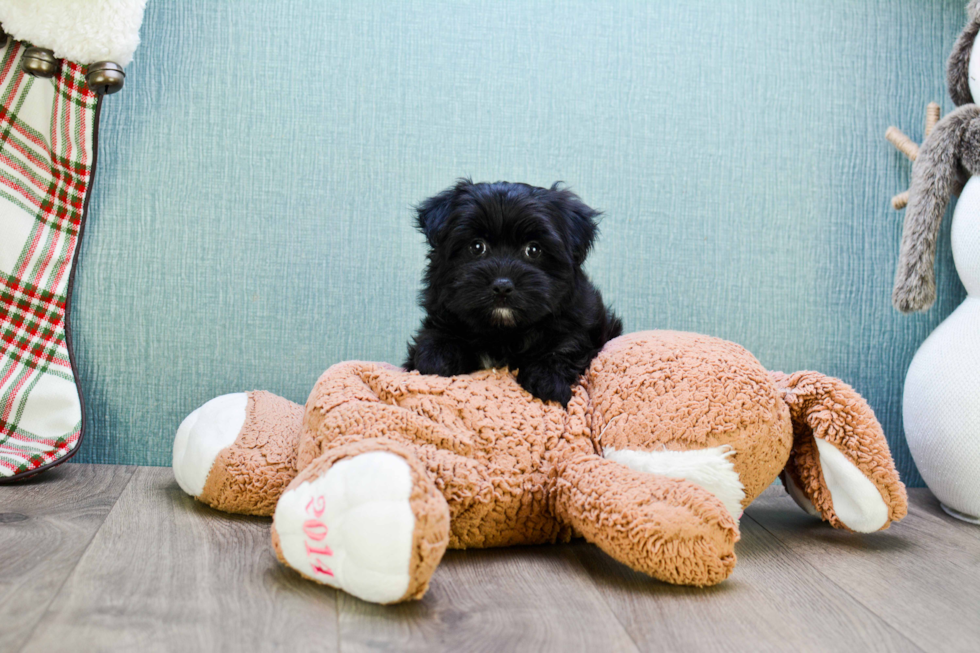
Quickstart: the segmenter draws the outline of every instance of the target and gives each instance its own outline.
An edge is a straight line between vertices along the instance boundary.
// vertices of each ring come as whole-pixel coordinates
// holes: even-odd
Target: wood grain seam
[[[633,636],[628,626],[622,620],[614,607],[607,600],[604,593],[599,589],[591,575],[586,568],[590,582],[596,590],[600,599],[626,634],[626,635],[633,644],[637,651],[642,651],[643,649]],[[584,568],[584,565],[576,553],[576,560],[578,564]]]
[[[774,543],[787,552],[795,559],[829,582],[832,586],[864,608],[872,615],[887,629],[895,633],[917,650],[928,653],[913,640],[870,606],[839,584],[832,578],[811,563],[802,555],[789,546],[785,541],[759,521],[746,512],[743,516],[742,521],[748,519],[755,523],[773,539]]]
[[[129,476],[112,503],[111,507],[104,515],[98,526],[93,532],[72,565],[70,570],[65,574],[57,588],[51,595],[44,607],[39,613],[37,618],[30,631],[22,642],[12,650],[21,653],[30,644],[32,635],[36,626],[42,622],[48,614],[52,604],[60,595],[69,579],[74,575],[81,561],[85,556],[94,540],[118,504],[119,500],[129,487],[139,468],[138,466],[128,466],[130,470]]]
[[[616,621],[631,643],[638,653],[644,649],[639,644],[634,638],[628,627],[623,622],[616,610],[609,603],[601,590],[598,586],[593,576],[582,561],[577,552],[568,550],[566,553],[566,558],[573,560],[583,574],[588,580],[589,586],[592,588],[599,599]]]

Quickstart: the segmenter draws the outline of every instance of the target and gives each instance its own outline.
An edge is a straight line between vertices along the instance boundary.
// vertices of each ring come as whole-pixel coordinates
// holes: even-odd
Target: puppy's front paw
[[[407,368],[416,370],[422,374],[448,377],[466,373],[468,371],[465,367],[463,357],[458,349],[452,346],[433,343],[420,343],[410,351],[409,362]]]
[[[544,401],[557,401],[565,408],[572,397],[572,381],[568,380],[569,374],[546,367],[533,365],[524,367],[518,372],[517,382],[532,395]]]

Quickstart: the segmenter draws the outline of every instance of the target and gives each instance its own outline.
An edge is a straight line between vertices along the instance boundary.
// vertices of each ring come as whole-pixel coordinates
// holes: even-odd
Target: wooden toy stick
[[[933,102],[928,104],[926,109],[925,130],[925,136],[928,137],[932,132],[934,128],[940,119],[941,111],[939,104]]]
[[[909,190],[904,191],[904,192],[894,196],[891,201],[892,205],[895,210],[899,210],[903,209],[907,206],[909,199]]]
[[[890,126],[886,132],[886,139],[894,145],[894,147],[904,154],[908,158],[913,161],[917,158],[919,151],[919,146],[900,130],[894,126]]]
[[[891,126],[887,130],[885,136],[890,143],[910,160],[914,162],[917,158],[921,147],[913,141],[897,127]],[[928,138],[941,118],[941,110],[940,105],[934,102],[928,104],[926,108],[925,125],[925,138]],[[909,190],[894,196],[891,200],[892,207],[896,210],[900,210],[906,207],[909,201]],[[954,194],[958,195],[961,186]]]

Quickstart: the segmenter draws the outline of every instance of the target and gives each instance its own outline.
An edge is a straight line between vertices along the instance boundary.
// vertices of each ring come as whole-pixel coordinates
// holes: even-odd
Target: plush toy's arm
[[[923,144],[914,164],[898,265],[893,292],[893,304],[898,310],[907,313],[928,309],[936,299],[934,261],[939,226],[958,178],[962,153],[977,146],[969,136],[971,123],[980,117],[980,107],[971,104],[959,108],[941,120]]]
[[[861,532],[871,532],[887,528],[891,522],[901,519],[907,513],[907,498],[905,488],[899,478],[883,432],[871,409],[859,394],[842,381],[816,372],[805,371],[787,375],[775,371],[772,375],[790,409],[794,432],[794,444],[782,478],[788,492],[803,509],[828,521],[835,527]]]
[[[710,493],[687,481],[634,471],[618,463],[594,455],[580,454],[557,465],[558,474],[555,511],[559,518],[613,557],[634,569],[670,583],[700,586],[714,585],[728,577],[735,565],[734,543],[740,538],[737,525],[720,500]]]
[[[350,361],[333,365],[318,380],[307,402],[306,426],[309,434],[300,443],[297,465],[300,470],[321,455],[330,443],[339,437],[393,437],[431,445],[464,456],[472,456],[473,448],[468,429],[446,426],[453,423],[456,413],[444,414],[439,406],[424,399],[431,395],[439,395],[454,382],[453,378],[411,374],[387,364],[355,361]],[[398,398],[413,397],[421,404],[417,410],[397,405]]]

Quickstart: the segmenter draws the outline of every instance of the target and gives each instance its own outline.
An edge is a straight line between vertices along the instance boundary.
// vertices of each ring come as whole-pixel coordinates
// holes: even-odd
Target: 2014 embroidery
[[[307,538],[318,544],[326,538],[329,529],[320,519],[325,509],[325,501],[323,496],[318,496],[310,499],[306,507],[306,512],[314,517],[305,521],[303,525],[303,531]],[[311,546],[310,541],[305,542],[307,554],[310,559],[313,570],[321,574],[332,577],[334,573],[321,559],[314,556],[332,556],[333,552],[325,543],[318,546]]]

